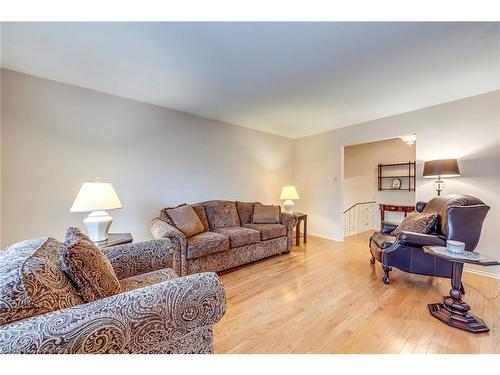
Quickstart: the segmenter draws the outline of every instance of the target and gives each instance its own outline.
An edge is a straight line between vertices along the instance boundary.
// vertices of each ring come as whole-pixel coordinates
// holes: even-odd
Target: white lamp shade
[[[283,200],[295,200],[300,199],[300,198],[295,187],[296,186],[290,185],[288,186],[284,186],[281,192],[280,199]]]
[[[83,183],[71,207],[70,212],[87,212],[105,210],[118,209],[123,207],[114,189],[110,183],[91,182]]]

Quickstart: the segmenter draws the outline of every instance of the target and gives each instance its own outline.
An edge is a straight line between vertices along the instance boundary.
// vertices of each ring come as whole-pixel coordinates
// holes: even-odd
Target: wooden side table
[[[427,304],[431,315],[450,326],[474,333],[488,332],[489,329],[483,320],[470,312],[470,306],[462,300],[461,285],[462,269],[461,265],[465,263],[477,264],[483,266],[500,265],[498,261],[489,259],[475,252],[471,252],[467,251],[462,254],[449,253],[446,247],[423,246],[424,252],[449,261],[452,263],[452,269],[451,288],[449,296],[442,297],[443,303],[439,303]]]
[[[299,246],[300,242],[300,238],[303,237],[304,241],[304,243],[307,243],[307,214],[296,212],[292,214],[297,218],[297,223],[295,229],[295,246]],[[301,237],[300,230],[300,223],[303,222],[303,234]]]
[[[109,233],[108,235],[108,239],[104,241],[97,242],[95,243],[97,247],[101,249],[117,245],[129,243],[133,242],[133,238],[131,234],[132,233]]]
[[[403,212],[405,217],[406,217],[408,213],[415,211],[415,206],[392,205],[390,204],[379,204],[379,206],[381,213],[381,221],[385,220],[385,213],[386,211],[395,212]]]

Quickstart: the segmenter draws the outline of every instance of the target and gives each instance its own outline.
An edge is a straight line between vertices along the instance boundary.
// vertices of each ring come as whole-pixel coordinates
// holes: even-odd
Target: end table
[[[97,247],[101,249],[117,245],[129,243],[133,242],[133,239],[131,233],[109,233],[108,235],[108,239],[104,241],[96,242],[95,243]]]
[[[297,220],[297,223],[295,229],[295,239],[296,237],[295,244],[297,246],[299,246],[300,242],[300,238],[303,237],[304,239],[304,243],[307,243],[307,214],[296,212],[293,213],[293,214]],[[300,232],[300,223],[303,222],[303,234],[301,237]]]
[[[488,332],[489,329],[483,320],[470,312],[470,306],[462,300],[462,294],[460,290],[461,285],[462,269],[461,265],[465,263],[478,264],[484,266],[500,265],[498,261],[489,259],[475,252],[466,251],[464,254],[458,254],[449,252],[446,247],[424,246],[423,248],[424,252],[449,261],[452,263],[452,269],[451,288],[449,296],[443,296],[443,303],[434,303],[428,305],[431,315],[450,326],[474,333]]]

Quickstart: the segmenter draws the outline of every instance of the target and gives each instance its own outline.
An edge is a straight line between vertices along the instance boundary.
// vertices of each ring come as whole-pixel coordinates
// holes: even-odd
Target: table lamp
[[[70,212],[91,212],[84,220],[84,224],[90,239],[95,242],[104,241],[108,239],[108,232],[113,220],[112,217],[104,210],[109,210],[122,208],[122,205],[114,189],[110,183],[101,183],[97,178],[95,182],[87,182],[83,183],[71,207]]]
[[[280,198],[281,200],[285,200],[284,205],[284,211],[287,213],[293,213],[294,202],[292,201],[295,200],[300,199],[295,187],[296,186],[290,185],[288,186],[284,186],[281,192]]]
[[[426,161],[424,164],[423,178],[438,178],[434,183],[434,187],[437,192],[437,195],[440,196],[441,191],[444,189],[445,185],[444,181],[440,178],[445,177],[456,177],[460,176],[460,172],[457,159],[443,159],[439,160]]]

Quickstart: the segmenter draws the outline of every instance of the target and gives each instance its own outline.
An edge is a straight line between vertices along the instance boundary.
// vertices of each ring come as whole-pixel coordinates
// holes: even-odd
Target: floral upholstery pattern
[[[120,280],[145,273],[167,268],[172,268],[173,247],[171,242],[167,239],[161,239],[157,240],[149,240],[113,246],[103,249],[103,252],[110,262],[118,279]]]
[[[297,223],[297,219],[296,218],[293,214],[285,213],[281,212],[281,224],[285,225],[287,229],[287,248],[289,252],[293,247],[293,230]]]
[[[82,303],[75,289],[60,268],[60,253],[62,249],[62,243],[52,238],[38,238],[17,243],[0,252],[0,325],[35,315],[43,314],[54,310],[66,308]]]
[[[260,232],[254,229],[247,228],[241,227],[228,227],[226,228],[220,228],[213,230],[217,233],[219,233],[229,238],[230,243],[230,247],[238,247],[255,243],[260,242]]]
[[[217,272],[225,271],[239,266],[245,264],[276,255],[288,252],[286,247],[287,243],[286,237],[281,237],[264,241],[253,244],[229,249],[228,251],[210,255],[192,260],[188,262],[187,273],[192,274],[200,272],[208,272],[206,271]]]
[[[240,226],[240,222],[235,202],[227,201],[212,201],[204,204],[210,228],[212,231],[219,228],[232,227],[236,227]]]
[[[180,275],[186,275],[185,270],[187,259],[187,240],[183,233],[173,226],[168,224],[167,222],[159,217],[152,219],[150,229],[155,239],[166,239],[170,240],[172,247],[172,266],[175,272],[176,272]]]
[[[122,293],[128,291],[145,287],[173,279],[178,277],[176,273],[171,269],[166,268],[146,273],[140,274],[123,279],[120,280],[121,290]]]
[[[160,217],[153,219],[150,229],[155,239],[170,239],[172,246],[172,267],[180,275],[186,275],[198,272],[209,271],[217,272],[226,270],[273,255],[289,252],[293,246],[293,229],[296,224],[296,219],[292,214],[280,213],[280,224],[273,224],[273,228],[268,227],[265,231],[256,227],[235,225],[236,229],[230,229],[229,223],[251,220],[254,203],[219,201],[210,201],[195,204],[204,205],[210,225],[224,225],[219,228],[198,235],[210,237],[216,232],[227,237],[234,237],[229,242],[229,249],[225,249],[227,245],[223,245],[224,251],[220,247],[215,248],[207,242],[200,243],[196,250],[192,247],[188,250],[188,243],[197,236],[187,239],[181,232]],[[219,218],[218,215],[224,215],[228,212],[229,218]],[[243,236],[236,233],[243,233],[241,229],[247,230]],[[238,206],[235,216],[234,210]],[[255,228],[255,232],[248,233]]]
[[[287,229],[285,225],[279,224],[245,224],[244,227],[260,231],[261,240],[266,240],[279,237],[286,236],[287,234]]]
[[[61,256],[62,269],[76,287],[77,291],[85,302],[89,302],[101,298],[113,295],[121,291],[120,284],[116,275],[110,262],[103,252],[84,234],[79,229],[74,227],[69,227],[66,233],[66,238]]]
[[[187,259],[194,259],[211,254],[226,251],[230,248],[230,242],[228,237],[218,233],[212,232],[203,232],[187,239]]]
[[[38,353],[145,353],[213,353],[212,326],[220,320],[226,311],[226,300],[223,286],[215,273],[201,273],[194,275],[171,279],[160,283],[118,294],[91,302],[18,321],[0,325],[0,353],[21,353],[25,354]]]
[[[396,235],[403,231],[407,231],[417,233],[427,234],[432,228],[435,224],[439,217],[439,213],[428,213],[410,212],[392,233],[394,235]]]
[[[258,202],[244,202],[236,201],[236,204],[238,213],[242,227],[245,224],[252,223],[252,218],[254,209],[254,205]]]

